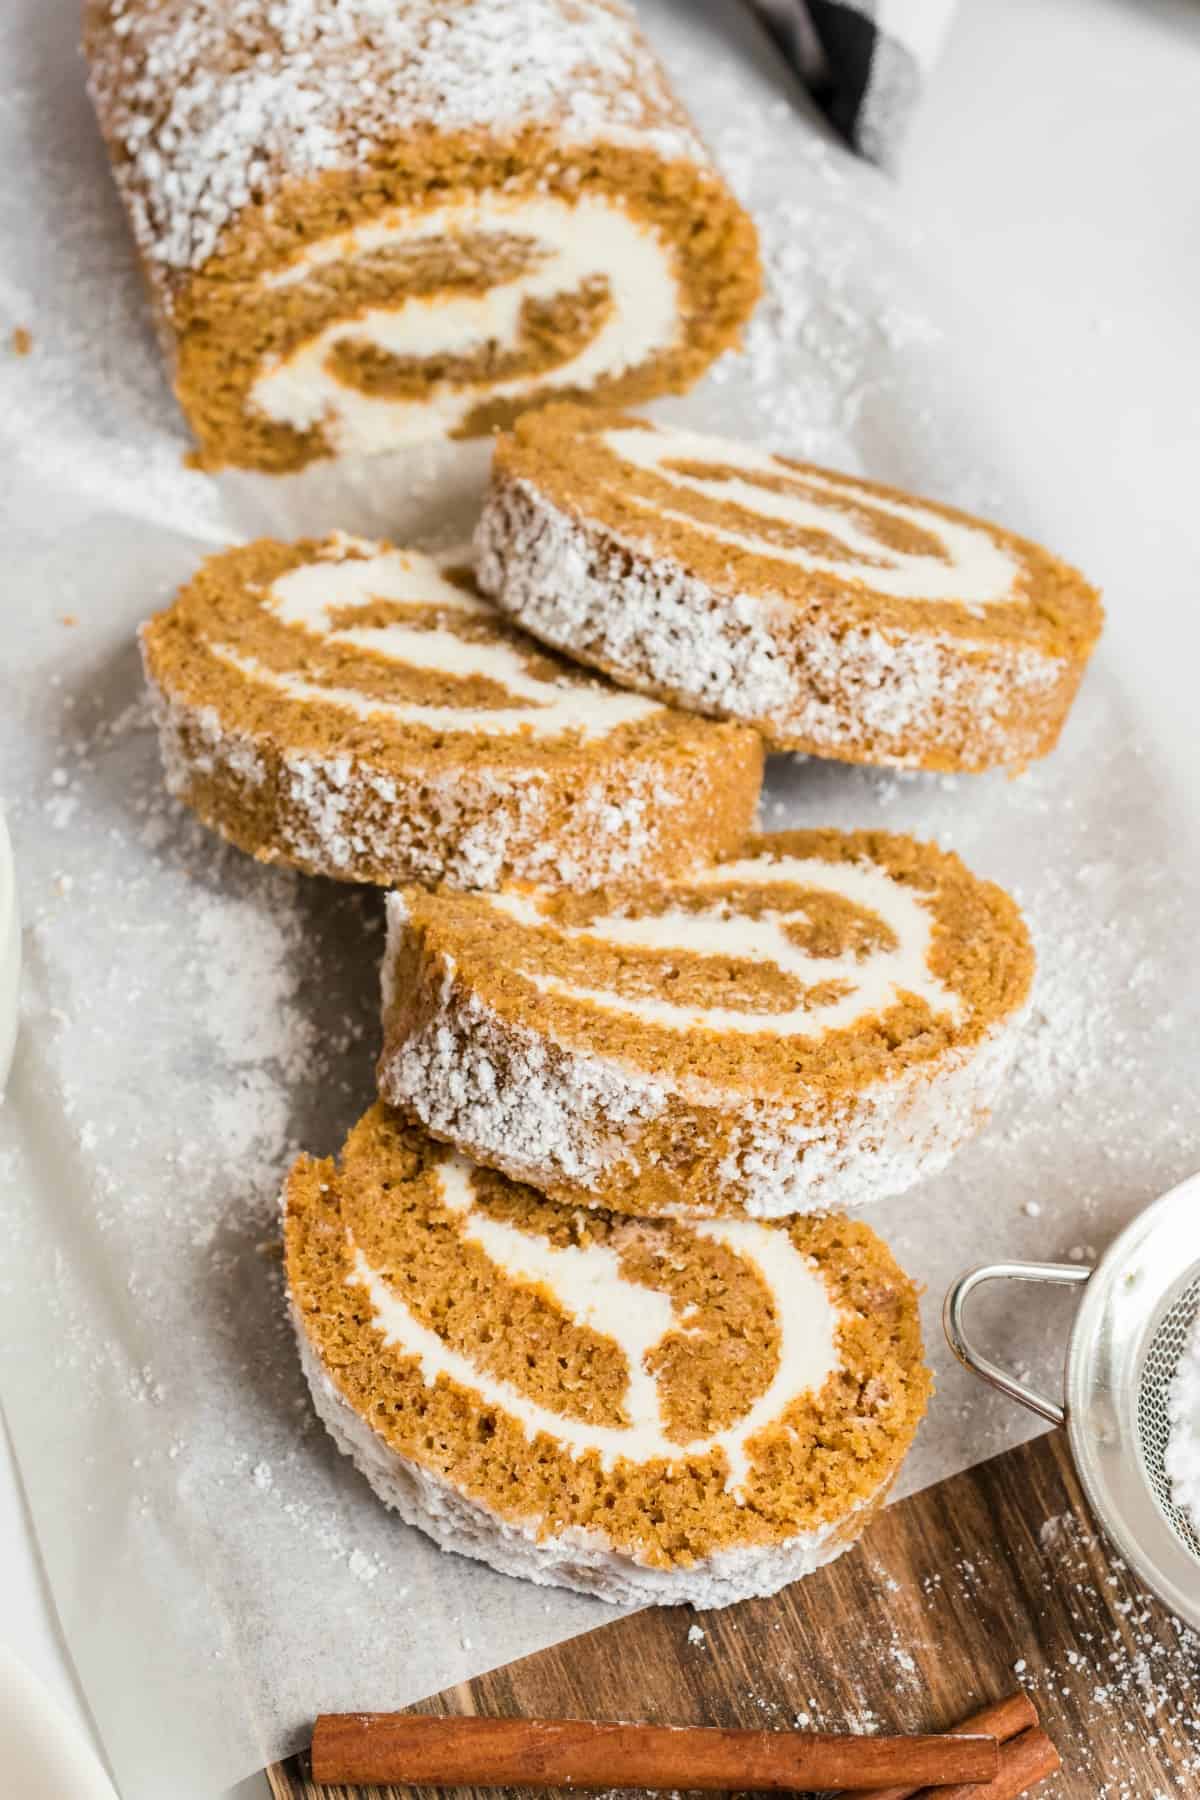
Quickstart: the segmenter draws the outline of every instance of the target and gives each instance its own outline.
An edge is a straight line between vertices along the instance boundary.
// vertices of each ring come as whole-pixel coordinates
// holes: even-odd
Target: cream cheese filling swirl
[[[318,241],[263,283],[263,290],[284,294],[338,263],[350,271],[370,257],[437,255],[475,267],[490,238],[504,257],[525,246],[515,272],[503,265],[496,281],[403,294],[322,326],[313,336],[263,367],[250,386],[249,408],[273,422],[304,431],[321,426],[335,453],[370,452],[453,431],[480,405],[546,388],[587,387],[638,366],[677,342],[680,326],[679,285],[672,250],[654,230],[639,222],[616,195],[584,194],[573,200],[486,192],[436,208],[391,210],[375,221]],[[537,310],[558,302],[574,311],[578,327],[560,352],[537,333]],[[347,350],[364,352],[374,366],[404,374],[404,380],[373,385],[356,379]],[[542,354],[527,374],[512,366],[538,348]]]
[[[749,446],[673,428],[641,429],[631,426],[604,430],[601,442],[621,466],[610,482],[613,493],[654,517],[684,526],[715,546],[724,546],[794,566],[808,574],[829,576],[893,599],[932,603],[952,602],[975,608],[1022,600],[1022,567],[1004,542],[982,524],[951,517],[917,499],[887,496],[842,474],[835,477]],[[674,492],[674,503],[638,491],[638,477],[648,474]],[[712,515],[719,507],[728,509],[728,523]]]
[[[460,559],[389,549],[343,537],[337,541],[344,556],[302,564],[275,579],[259,598],[264,614],[287,631],[289,669],[232,644],[210,640],[209,653],[239,674],[272,690],[281,700],[341,709],[363,720],[386,719],[402,727],[513,737],[601,739],[620,727],[662,712],[657,702],[623,692],[603,683],[544,674],[545,654],[531,644],[532,663],[488,603],[449,579],[444,571]],[[336,649],[362,652],[363,687],[313,678],[306,637]],[[438,699],[387,699],[371,691],[371,676],[380,664],[437,678]],[[484,681],[494,697],[477,698],[477,689],[454,701],[453,689]],[[396,610],[381,622],[357,623],[354,616],[382,608]]]
[[[486,896],[488,904],[523,926],[553,933],[559,940],[584,952],[592,945],[652,952],[663,960],[658,992],[618,992],[589,983],[584,973],[573,979],[540,970],[534,962],[536,939],[530,939],[530,956],[517,960],[522,974],[542,993],[678,1033],[702,1030],[813,1039],[885,1012],[907,994],[925,1001],[932,1012],[960,1021],[964,1002],[929,966],[935,919],[920,896],[877,866],[788,856],[722,863],[691,878],[688,885],[692,901],[708,887],[760,886],[769,897],[771,885],[836,896],[885,927],[877,943],[828,955],[817,954],[795,940],[807,924],[805,899],[760,907],[755,916],[737,912],[735,901],[719,895],[700,907],[676,904],[656,913],[611,914],[571,927],[547,916],[533,896],[513,890]],[[667,998],[675,983],[671,958],[681,953],[701,959],[719,957],[750,968],[784,973],[797,993],[793,1005],[759,1012],[747,1006],[690,1003]]]
[[[666,1334],[695,1325],[690,1313],[678,1314],[667,1294],[629,1280],[621,1271],[619,1252],[605,1245],[561,1246],[493,1217],[474,1204],[470,1165],[452,1153],[437,1167],[443,1205],[460,1216],[463,1238],[480,1246],[503,1278],[546,1288],[568,1317],[613,1339],[623,1352],[627,1368],[623,1426],[598,1424],[544,1407],[501,1377],[484,1370],[417,1319],[398,1293],[350,1238],[351,1283],[366,1288],[376,1325],[389,1345],[417,1359],[427,1386],[444,1377],[478,1394],[483,1405],[500,1409],[518,1422],[530,1442],[544,1434],[574,1458],[595,1452],[606,1471],[622,1460],[640,1464],[725,1453],[728,1490],[740,1494],[749,1476],[754,1436],[782,1418],[793,1401],[820,1388],[839,1362],[835,1338],[840,1316],[814,1263],[794,1248],[787,1229],[743,1221],[691,1221],[686,1228],[698,1238],[723,1245],[752,1268],[770,1293],[779,1336],[774,1368],[766,1373],[761,1390],[738,1421],[713,1434],[684,1443],[667,1434],[657,1381],[647,1360]]]

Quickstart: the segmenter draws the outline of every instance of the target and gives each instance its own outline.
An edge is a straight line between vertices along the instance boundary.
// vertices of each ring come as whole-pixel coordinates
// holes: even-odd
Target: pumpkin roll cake
[[[289,544],[266,539],[211,557],[168,609],[142,627],[141,644],[170,790],[231,842],[261,859],[340,879],[387,884],[411,881],[482,887],[512,878],[585,888],[623,878],[678,871],[738,843],[753,819],[761,779],[762,747],[753,731],[695,718],[615,687],[543,650],[478,595],[468,569],[441,558],[339,535]]]
[[[999,887],[974,877],[954,855],[898,835],[812,830],[756,836],[734,855],[682,878],[565,895],[514,883],[491,895],[406,892],[390,896],[379,1087],[384,1098],[473,1158],[560,1199],[637,1215],[763,1218],[859,1206],[898,1192],[941,1167],[982,1121],[1013,1055],[1034,969],[1029,936],[1015,904]]]
[[[383,1501],[443,1546],[538,1582],[575,1588],[623,1604],[681,1601],[708,1608],[771,1592],[840,1554],[881,1504],[912,1440],[929,1395],[915,1288],[867,1226],[831,1215],[775,1222],[641,1220],[563,1205],[471,1164],[378,1104],[352,1131],[338,1163],[301,1157],[285,1185],[287,1287],[300,1353],[319,1416]]]
[[[774,747],[853,762],[949,771],[1020,767],[1054,748],[1104,617],[1097,593],[1077,572],[1032,542],[946,506],[742,444],[624,415],[560,406],[523,419],[497,446],[489,495],[476,536],[481,587],[535,636],[608,673],[625,687],[663,697],[704,714],[753,724]]]
[[[329,455],[377,451],[424,438],[485,434],[545,398],[599,398],[615,404],[688,387],[737,336],[760,291],[755,228],[723,183],[622,0],[88,0],[86,37],[93,99],[134,233],[179,402],[197,440],[199,463],[287,471]]]

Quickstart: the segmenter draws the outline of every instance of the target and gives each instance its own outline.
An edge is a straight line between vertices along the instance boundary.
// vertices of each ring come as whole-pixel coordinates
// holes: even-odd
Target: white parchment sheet
[[[302,1741],[318,1709],[392,1707],[605,1620],[601,1604],[513,1582],[439,1552],[388,1516],[314,1423],[281,1313],[276,1191],[296,1148],[331,1151],[372,1094],[379,897],[263,870],[212,839],[164,799],[132,635],[208,550],[248,534],[332,528],[430,536],[463,529],[486,462],[481,448],[412,455],[284,480],[194,474],[149,332],[129,246],[82,90],[74,0],[5,0],[0,43],[0,344],[18,324],[34,332],[32,355],[0,353],[2,769],[26,921],[24,1015],[15,1073],[1,1116],[0,1389],[67,1639],[127,1800],[201,1800]],[[777,758],[769,779],[766,822],[890,826],[937,837],[1016,892],[1027,908],[1042,960],[1038,1001],[1017,1071],[990,1128],[941,1179],[880,1209],[873,1220],[928,1289],[927,1335],[940,1390],[906,1475],[911,1490],[1010,1444],[1036,1426],[948,1366],[936,1313],[948,1279],[985,1256],[1089,1256],[1144,1202],[1200,1163],[1200,1118],[1193,1104],[1200,1003],[1195,947],[1199,854],[1183,758],[1124,644],[1159,626],[1154,593],[1111,593],[1113,623],[1058,754],[1020,779],[904,777]],[[944,316],[936,254],[891,223],[892,195],[795,112],[763,46],[733,6],[646,3],[646,19],[729,174],[762,223],[772,283],[743,356],[727,358],[693,395],[662,410],[985,509],[1060,546],[1053,484],[1025,491],[1015,388],[997,379],[985,333]],[[1052,1386],[1066,1306],[1026,1293],[985,1312],[994,1350]]]

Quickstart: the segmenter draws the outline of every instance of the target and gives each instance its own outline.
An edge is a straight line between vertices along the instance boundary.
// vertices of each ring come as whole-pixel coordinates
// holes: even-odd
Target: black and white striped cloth
[[[838,133],[862,156],[887,168],[894,168],[904,135],[942,41],[956,0],[749,0]]]

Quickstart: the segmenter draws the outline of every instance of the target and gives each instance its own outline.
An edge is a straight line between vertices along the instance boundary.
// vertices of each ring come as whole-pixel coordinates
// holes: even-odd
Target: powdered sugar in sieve
[[[1178,1475],[1193,1464],[1200,1493],[1200,1415],[1190,1444],[1181,1435],[1172,1446],[1172,1389],[1200,1313],[1200,1178],[1197,1174],[1149,1206],[1126,1227],[1093,1271],[1076,1264],[1011,1263],[990,1265],[961,1276],[947,1295],[943,1317],[951,1348],[974,1373],[1055,1424],[1065,1425],[1080,1480],[1097,1518],[1120,1551],[1174,1613],[1200,1628],[1200,1523],[1179,1503],[1185,1494]],[[966,1332],[965,1311],[970,1294],[982,1283],[997,1280],[1081,1285],[1082,1293],[1066,1356],[1062,1404],[1039,1393],[982,1354]],[[1186,1434],[1185,1418],[1175,1429]]]
[[[1154,1495],[1171,1525],[1192,1554],[1200,1560],[1200,1539],[1195,1512],[1183,1504],[1194,1487],[1197,1471],[1179,1467],[1181,1463],[1200,1461],[1200,1415],[1188,1420],[1179,1418],[1181,1365],[1187,1353],[1196,1354],[1193,1337],[1200,1308],[1200,1274],[1193,1277],[1170,1305],[1153,1334],[1144,1360],[1138,1399],[1138,1428],[1143,1462]],[[1192,1478],[1186,1485],[1180,1477],[1187,1474]]]

